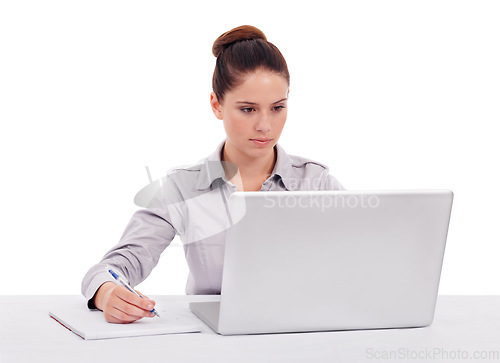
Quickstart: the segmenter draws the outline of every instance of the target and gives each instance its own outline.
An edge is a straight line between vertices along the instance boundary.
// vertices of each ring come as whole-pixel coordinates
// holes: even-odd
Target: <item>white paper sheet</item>
[[[49,316],[74,333],[86,340],[103,339],[168,334],[200,332],[203,326],[201,322],[190,312],[185,312],[162,310],[157,310],[162,317],[145,318],[129,324],[113,324],[106,321],[102,312],[97,310],[88,310],[84,305],[80,308],[70,307],[58,307],[54,308],[49,311]]]

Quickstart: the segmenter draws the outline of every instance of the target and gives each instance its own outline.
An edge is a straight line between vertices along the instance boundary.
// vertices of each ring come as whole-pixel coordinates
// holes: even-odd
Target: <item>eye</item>
[[[281,105],[273,107],[273,110],[278,112],[285,108],[283,105]]]
[[[244,107],[246,108],[241,108],[242,111],[246,113],[250,113],[255,110],[254,108],[250,107]]]

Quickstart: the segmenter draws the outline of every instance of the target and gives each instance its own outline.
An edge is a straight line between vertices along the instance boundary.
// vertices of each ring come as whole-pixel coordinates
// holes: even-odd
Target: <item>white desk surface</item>
[[[64,328],[48,316],[49,309],[60,304],[69,305],[86,304],[82,296],[0,296],[0,363],[27,362],[148,362],[309,362],[450,362],[466,360],[470,362],[500,362],[500,296],[439,296],[434,321],[430,327],[420,328],[353,331],[235,336],[220,336],[207,327],[200,333],[86,341]],[[219,296],[152,296],[160,307],[170,306],[174,309],[187,309],[190,301],[217,301]]]

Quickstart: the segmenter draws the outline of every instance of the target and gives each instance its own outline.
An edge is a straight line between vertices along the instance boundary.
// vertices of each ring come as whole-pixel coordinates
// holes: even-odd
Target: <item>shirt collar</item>
[[[226,182],[225,172],[221,160],[221,151],[225,141],[225,140],[219,144],[214,152],[204,159],[203,165],[201,165],[196,186],[198,190],[208,189],[216,179],[221,178]],[[292,162],[288,154],[284,150],[278,142],[275,147],[277,152],[277,157],[275,165],[270,178],[276,178],[275,175],[279,177],[283,182],[283,183],[288,190],[292,190],[293,183],[291,179],[292,167]]]

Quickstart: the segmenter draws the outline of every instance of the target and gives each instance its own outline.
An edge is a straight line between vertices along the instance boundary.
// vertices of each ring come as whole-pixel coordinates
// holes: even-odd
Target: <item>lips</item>
[[[265,147],[270,144],[270,143],[272,139],[266,138],[258,138],[256,139],[250,139],[255,146],[260,147]]]

